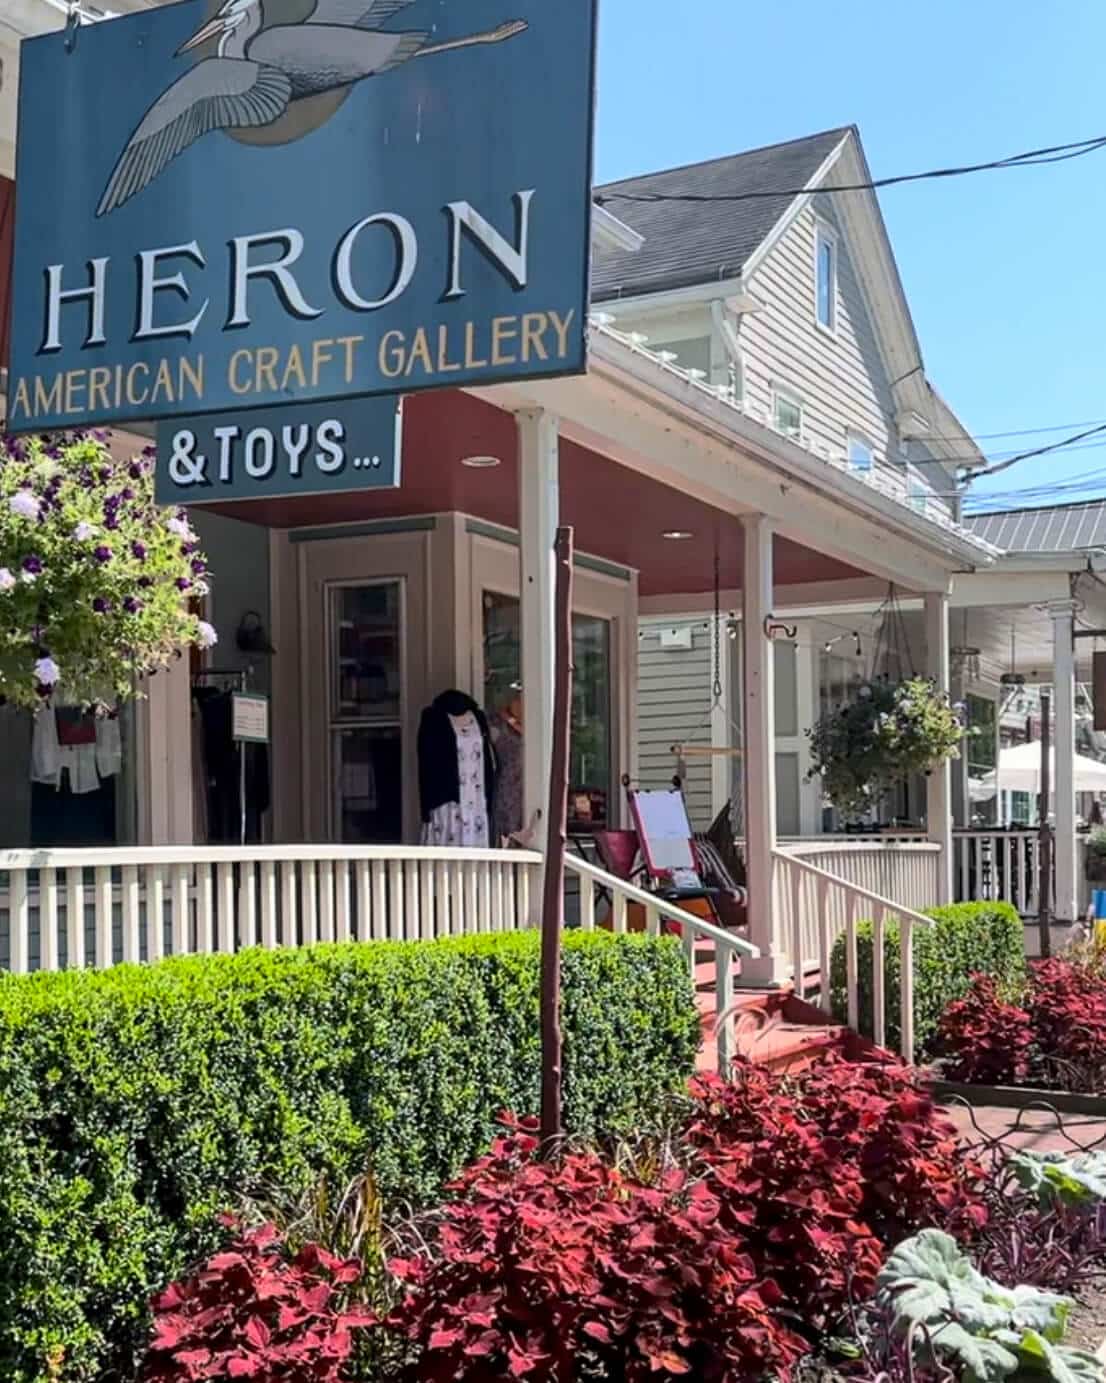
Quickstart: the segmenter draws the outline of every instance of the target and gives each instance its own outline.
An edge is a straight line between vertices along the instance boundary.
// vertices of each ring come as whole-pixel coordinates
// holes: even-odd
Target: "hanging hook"
[[[763,628],[765,636],[770,642],[779,637],[793,641],[797,638],[798,629],[797,625],[789,625],[777,620],[770,615],[765,617]]]

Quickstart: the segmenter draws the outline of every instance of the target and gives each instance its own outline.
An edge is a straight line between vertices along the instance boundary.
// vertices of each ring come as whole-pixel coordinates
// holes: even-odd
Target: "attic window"
[[[819,224],[816,231],[815,254],[816,300],[816,314],[818,325],[832,333],[836,326],[837,251],[836,239],[829,227]]]
[[[855,434],[850,434],[848,438],[848,448],[847,453],[849,469],[855,473],[866,474],[871,473],[873,462],[873,451],[871,446],[866,440]]]

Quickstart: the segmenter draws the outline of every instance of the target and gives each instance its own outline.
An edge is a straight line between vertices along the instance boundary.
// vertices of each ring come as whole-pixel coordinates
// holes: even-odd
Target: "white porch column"
[[[543,824],[548,805],[553,713],[554,673],[554,543],[559,517],[559,472],[557,419],[542,410],[518,412],[520,569],[524,741],[523,828],[528,828],[538,812]],[[539,830],[535,846],[544,848],[544,830]]]
[[[930,842],[940,845],[941,853],[938,877],[938,896],[933,903],[947,906],[953,899],[953,823],[950,761],[946,761],[927,776],[927,836]],[[939,689],[947,693],[950,688],[949,656],[950,652],[949,623],[949,597],[945,592],[927,592],[924,599],[927,672]]]
[[[1054,848],[1055,882],[1054,918],[1062,923],[1075,920],[1078,906],[1077,861],[1074,774],[1075,742],[1075,664],[1073,630],[1075,606],[1073,601],[1051,602],[1047,608],[1053,623],[1054,648],[1053,663],[1053,694],[1055,721],[1054,746]]]
[[[746,987],[775,988],[790,978],[773,905],[773,854],[776,844],[775,736],[774,713],[774,651],[764,626],[773,609],[773,534],[770,520],[765,515],[745,515],[742,519],[744,530],[744,560],[742,638],[743,642],[743,698],[744,800],[749,940],[761,950],[760,958],[741,962],[741,984]]]

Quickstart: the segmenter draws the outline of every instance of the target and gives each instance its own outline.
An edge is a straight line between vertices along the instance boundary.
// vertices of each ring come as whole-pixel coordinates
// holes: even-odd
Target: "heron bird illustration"
[[[312,11],[299,22],[267,25],[261,0],[229,0],[180,47],[178,56],[218,37],[217,54],[202,60],[170,85],[146,112],[121,153],[98,205],[97,217],[117,209],[153,181],[174,158],[210,131],[260,128],[277,122],[296,101],[347,88],[415,59],[508,40],[527,30],[527,21],[513,20],[487,31],[435,43],[427,31],[384,31],[380,26],[410,6],[415,0],[317,0]]]

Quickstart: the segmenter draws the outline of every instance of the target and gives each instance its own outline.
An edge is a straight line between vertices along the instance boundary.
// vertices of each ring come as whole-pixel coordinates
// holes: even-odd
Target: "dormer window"
[[[837,247],[836,238],[828,226],[819,223],[816,229],[815,248],[816,304],[816,317],[818,325],[829,332],[834,332],[836,327],[837,267]]]

